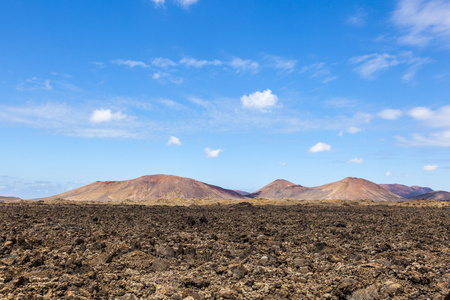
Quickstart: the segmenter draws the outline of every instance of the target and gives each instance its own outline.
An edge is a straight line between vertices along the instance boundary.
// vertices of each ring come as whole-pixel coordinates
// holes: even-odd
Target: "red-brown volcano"
[[[135,179],[122,181],[100,181],[63,193],[50,197],[45,198],[46,200],[58,198],[69,200],[90,201],[119,201],[127,199],[135,201],[143,200],[172,199],[176,198],[185,199],[199,198],[201,199],[209,197],[216,199],[246,199],[235,191],[225,189],[188,178],[169,175],[147,175]]]
[[[299,195],[301,195],[307,188],[303,186],[294,184],[294,183],[282,179],[278,179],[267,185],[255,192],[251,194],[247,195],[248,196],[254,198],[278,199],[286,198],[297,199]]]
[[[375,201],[400,201],[405,199],[388,191],[387,190],[372,182],[361,178],[347,177],[345,179],[335,182],[316,187],[310,188],[300,195],[299,194],[299,199],[308,200],[367,200],[367,199]]]

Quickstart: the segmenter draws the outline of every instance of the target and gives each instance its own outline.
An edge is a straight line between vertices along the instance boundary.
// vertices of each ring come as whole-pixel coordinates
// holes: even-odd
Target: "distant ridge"
[[[433,191],[428,193],[412,197],[411,197],[408,199],[415,200],[420,200],[425,199],[425,200],[444,201],[450,201],[450,192],[444,191]]]
[[[277,199],[288,198],[297,199],[307,188],[303,186],[295,184],[286,180],[281,179],[277,179],[255,192],[248,195],[249,197],[254,198]]]
[[[169,199],[179,198],[180,199],[190,199],[197,198],[201,199],[209,197],[216,199],[245,199],[245,197],[231,190],[224,189],[220,187],[208,184],[188,178],[181,177],[170,175],[163,175],[149,175],[130,180],[120,181],[100,181],[63,193],[51,197],[43,198],[43,200],[49,200],[59,198],[67,200],[86,201],[119,201],[128,199],[134,201],[146,200]]]
[[[22,199],[18,197],[6,196],[0,196],[0,201],[15,201],[22,200]]]
[[[408,198],[428,193],[433,191],[431,188],[427,187],[413,186],[409,186],[398,184],[380,184],[378,185],[389,191],[393,193],[402,197]]]

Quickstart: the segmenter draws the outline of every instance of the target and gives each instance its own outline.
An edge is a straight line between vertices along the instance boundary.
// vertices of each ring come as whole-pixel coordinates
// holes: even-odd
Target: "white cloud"
[[[324,143],[320,142],[315,145],[309,148],[309,152],[314,153],[320,152],[331,151],[331,145]]]
[[[251,94],[242,96],[241,100],[243,107],[254,109],[257,109],[263,112],[267,112],[267,110],[271,107],[275,106],[278,100],[278,98],[275,94],[274,95],[270,89],[268,89],[262,92],[258,91],[257,91]]]
[[[392,172],[391,171],[387,171],[385,174],[385,176],[389,177],[392,176]]]
[[[167,143],[168,146],[172,145],[181,146],[182,144],[180,140],[178,140],[180,139],[174,136],[170,136],[170,137]]]
[[[328,66],[323,62],[318,62],[320,63],[315,63],[301,68],[300,73],[309,73],[311,78],[313,78],[320,79],[323,83],[327,83],[329,82],[337,79],[337,76],[332,75],[330,70]]]
[[[353,71],[357,72],[360,76],[366,79],[373,79],[377,73],[389,69],[390,67],[398,65],[400,63],[396,56],[385,53],[381,54],[377,53],[372,54],[354,57],[350,59],[350,62],[358,66],[353,69]]]
[[[45,90],[49,91],[53,89],[53,86],[51,84],[51,80],[49,79],[43,79],[35,77],[31,77],[33,78],[27,79],[19,84],[16,88],[17,90],[22,91]]]
[[[155,73],[152,75],[152,79],[156,79],[154,80],[159,79],[161,78],[161,74],[159,73]]]
[[[278,164],[282,166],[286,166],[288,164],[285,162],[281,162],[281,160]]]
[[[450,128],[450,105],[441,107],[434,111],[426,107],[416,107],[409,111],[409,115],[416,120],[421,121],[427,126],[437,128]]]
[[[218,149],[214,150],[208,147],[207,146],[204,150],[205,153],[207,158],[215,158],[219,156],[220,152],[221,152],[225,151],[222,149]]]
[[[206,66],[210,65],[214,66],[218,66],[222,65],[222,62],[221,61],[216,59],[211,61],[205,60],[198,60],[193,58],[187,57],[184,58],[180,60],[180,64],[182,64],[188,67],[200,68]]]
[[[181,7],[186,8],[187,8],[192,5],[198,2],[198,0],[175,0]]]
[[[237,69],[237,72],[249,72],[254,74],[258,72],[260,67],[258,62],[248,59],[244,60],[240,58],[234,58],[230,63],[230,64],[233,68]]]
[[[445,46],[450,46],[450,2],[443,0],[399,0],[393,15],[392,20],[400,29],[402,34],[398,40],[402,43],[419,46],[425,46],[433,41],[443,42]]]
[[[402,112],[401,110],[395,109],[384,109],[378,113],[378,116],[383,119],[390,120],[395,120],[401,117],[403,113]]]
[[[437,169],[438,167],[439,166],[434,164],[432,165],[424,165],[423,168],[424,171],[433,171]]]
[[[359,164],[363,163],[363,159],[362,158],[358,158],[356,157],[352,159],[346,162],[350,164],[353,163]]]
[[[178,65],[177,64],[171,60],[167,58],[164,58],[161,57],[153,59],[152,64],[153,66],[158,67],[165,68],[170,67]]]
[[[147,68],[148,66],[148,65],[141,61],[127,60],[117,59],[112,62],[115,64],[120,65],[124,65],[130,68],[139,67]]]
[[[111,109],[96,109],[92,114],[89,120],[93,123],[98,123],[109,122],[115,120],[121,120],[127,118],[127,115],[120,112],[112,113]]]
[[[361,132],[362,130],[363,129],[356,127],[352,126],[348,128],[347,127],[347,132],[351,134],[355,134]]]

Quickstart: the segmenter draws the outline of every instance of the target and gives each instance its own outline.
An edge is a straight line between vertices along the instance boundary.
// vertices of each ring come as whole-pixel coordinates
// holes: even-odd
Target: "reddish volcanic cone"
[[[286,180],[278,179],[260,189],[260,190],[248,195],[250,197],[255,198],[278,199],[286,198],[295,199],[300,199],[299,196],[308,188],[300,185],[295,184]]]
[[[119,201],[128,199],[134,201],[145,200],[172,199],[176,198],[185,199],[197,198],[201,199],[209,197],[216,199],[246,199],[235,191],[225,189],[188,178],[169,175],[147,175],[135,179],[122,181],[100,181],[63,193],[50,197],[44,198],[47,200],[58,198],[69,200],[88,201]]]
[[[362,200],[385,201],[400,201],[405,199],[388,191],[376,184],[367,180],[359,178],[348,177],[343,180],[307,189],[304,193],[299,196],[299,199],[308,200]]]
[[[380,184],[378,185],[389,191],[393,193],[402,197],[408,198],[420,195],[434,191],[432,189],[427,187],[413,186],[407,186],[399,184]]]

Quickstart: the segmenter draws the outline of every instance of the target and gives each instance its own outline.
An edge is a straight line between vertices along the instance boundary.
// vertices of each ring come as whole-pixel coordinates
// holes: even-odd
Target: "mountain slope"
[[[216,199],[244,199],[246,198],[231,190],[227,190],[220,187],[208,184],[188,178],[169,175],[147,175],[135,179],[122,181],[100,181],[63,193],[50,197],[44,198],[45,200],[59,198],[68,200],[91,201],[118,201],[127,199],[135,201],[144,200],[167,199],[179,198],[184,199],[198,198],[202,199],[208,197]]]
[[[402,197],[408,198],[420,195],[434,191],[431,188],[427,187],[413,186],[409,186],[398,184],[380,184],[378,185],[389,191],[393,193]]]
[[[414,200],[423,200],[421,199],[440,201],[450,201],[450,192],[444,191],[434,191],[420,195],[412,197],[409,197],[409,199]]]
[[[294,183],[281,179],[279,179],[272,182],[252,194],[246,195],[252,198],[256,198],[277,199],[288,198],[297,199],[299,195],[301,195],[307,188],[303,186],[294,184]]]

